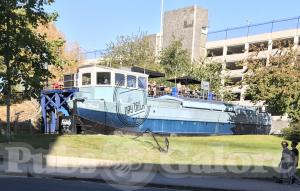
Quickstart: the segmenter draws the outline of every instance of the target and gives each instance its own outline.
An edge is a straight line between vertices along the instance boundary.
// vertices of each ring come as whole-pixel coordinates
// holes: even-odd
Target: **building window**
[[[229,79],[225,81],[225,86],[231,86],[240,85],[241,81],[242,81],[242,77],[233,77],[229,78]]]
[[[144,77],[138,77],[138,88],[145,89],[146,89],[146,78]]]
[[[82,76],[82,85],[91,85],[91,73],[83,73]]]
[[[258,65],[262,67],[262,66],[266,66],[267,62],[267,58],[260,58],[258,59],[253,59],[248,61],[249,64],[254,64]]]
[[[241,95],[241,93],[234,93],[233,97],[234,96],[233,102],[234,101],[240,101]]]
[[[97,72],[97,85],[110,85],[111,81],[111,73],[109,72]]]
[[[127,78],[127,87],[137,88],[136,87],[136,76],[130,75],[128,75]]]
[[[268,41],[264,41],[262,42],[250,43],[249,46],[249,52],[261,51],[265,51],[268,50]]]
[[[272,47],[272,49],[285,48],[292,47],[294,44],[294,40],[293,38],[290,38],[286,39],[281,39],[273,40]]]
[[[238,70],[243,69],[243,63],[235,62],[227,62],[226,65],[226,69],[231,70]]]
[[[245,45],[237,45],[233,46],[229,46],[227,49],[227,55],[238,54],[244,53],[245,51]]]
[[[261,58],[260,60],[259,58],[259,62],[262,66],[266,66],[267,62],[267,58]]]
[[[201,30],[202,34],[206,34],[207,36],[208,32],[208,27],[202,27]]]
[[[194,21],[193,20],[189,20],[188,22],[188,20],[184,20],[184,28],[189,28],[193,27]]]
[[[207,52],[207,57],[222,56],[223,56],[223,48],[221,47],[222,48],[218,48],[208,49]]]
[[[251,95],[248,93],[246,93],[244,100],[248,101],[252,101],[253,99],[252,95]]]
[[[125,75],[124,74],[116,73],[115,74],[115,85],[120,86],[125,86]]]
[[[64,88],[70,88],[75,87],[75,75],[73,74],[67,74],[65,75],[64,76]]]

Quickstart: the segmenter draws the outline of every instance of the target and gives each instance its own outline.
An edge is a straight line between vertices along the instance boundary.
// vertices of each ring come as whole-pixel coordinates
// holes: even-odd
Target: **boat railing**
[[[189,93],[183,93],[179,92],[177,96],[173,96],[176,97],[191,100],[197,101],[196,100],[217,102],[223,101],[216,96],[212,96],[212,97],[210,100],[207,95],[208,94],[204,94],[201,92],[196,92],[192,93],[188,92]],[[167,95],[172,96],[172,93],[170,93],[163,91],[158,91],[158,93],[156,95],[152,93],[148,93],[148,97],[158,98],[159,97]]]

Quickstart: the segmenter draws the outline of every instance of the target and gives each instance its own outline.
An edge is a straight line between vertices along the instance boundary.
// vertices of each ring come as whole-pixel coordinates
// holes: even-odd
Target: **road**
[[[174,189],[158,188],[144,188],[138,189],[135,187],[120,187],[116,188],[108,184],[92,182],[74,180],[67,180],[39,178],[24,177],[6,176],[0,176],[0,184],[1,190],[10,191],[120,191],[118,190],[125,191],[130,191],[134,190],[143,191],[178,191]]]

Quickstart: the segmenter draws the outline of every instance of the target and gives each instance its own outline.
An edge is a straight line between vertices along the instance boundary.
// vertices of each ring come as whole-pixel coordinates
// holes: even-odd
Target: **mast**
[[[162,47],[162,43],[163,31],[163,19],[164,5],[164,0],[161,0],[161,16],[160,20],[161,18],[160,25],[160,35],[159,48],[161,51]]]

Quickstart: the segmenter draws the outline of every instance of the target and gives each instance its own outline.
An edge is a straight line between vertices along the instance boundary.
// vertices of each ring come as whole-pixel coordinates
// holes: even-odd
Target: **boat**
[[[149,75],[145,72],[134,72],[129,69],[119,68],[113,68],[92,64],[79,67],[76,75],[76,87],[79,91],[75,93],[74,100],[84,100],[76,103],[76,113],[82,119],[89,122],[89,127],[92,128],[91,132],[100,132],[103,127],[113,131],[117,130],[129,132],[142,133],[148,131],[159,134],[196,135],[221,135],[244,134],[268,134],[271,126],[271,114],[262,111],[255,107],[248,107],[212,100],[205,100],[197,98],[193,98],[181,97],[177,95],[165,95],[157,97],[152,97],[148,96],[148,83]],[[68,102],[70,108],[74,108],[74,101]],[[100,125],[102,127],[97,129]]]

